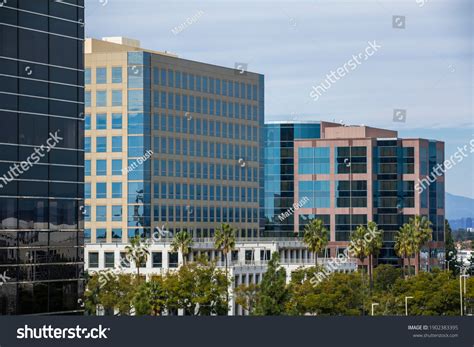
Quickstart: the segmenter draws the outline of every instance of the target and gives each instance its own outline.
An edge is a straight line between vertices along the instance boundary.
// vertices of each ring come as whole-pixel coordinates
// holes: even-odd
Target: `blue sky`
[[[86,33],[88,37],[123,36],[139,39],[146,48],[173,52],[184,58],[230,67],[237,62],[247,63],[249,70],[265,74],[265,106],[266,120],[335,120],[350,124],[364,124],[398,130],[400,136],[440,139],[446,142],[446,157],[474,138],[473,99],[473,27],[474,7],[472,0],[312,0],[302,1],[232,0],[205,1],[149,0],[86,0]],[[376,53],[337,81],[315,101],[310,96],[311,88],[320,84],[331,71],[335,71],[374,40],[381,46]],[[448,172],[446,192],[474,198],[474,153]],[[178,34],[173,34],[172,29],[198,13],[202,11],[198,19]],[[393,109],[405,109],[407,114],[405,123],[393,121]],[[405,17],[405,29],[392,28],[393,15]]]

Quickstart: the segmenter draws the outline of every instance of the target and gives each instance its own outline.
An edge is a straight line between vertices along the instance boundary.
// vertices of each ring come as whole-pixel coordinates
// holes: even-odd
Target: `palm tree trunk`
[[[417,264],[416,269],[417,270],[415,274],[419,274],[419,273],[421,269],[421,261],[420,252],[422,251],[418,252],[417,252],[416,256],[417,260]]]
[[[369,284],[371,290],[373,286],[372,267],[373,261],[372,254],[370,254],[369,257]]]
[[[412,256],[408,255],[408,277],[412,276],[411,275],[411,257]]]
[[[406,255],[403,256],[402,267],[402,273],[404,280],[406,276],[405,262],[406,256]]]
[[[316,251],[314,253],[315,261],[315,265],[317,268],[318,264],[318,255]]]
[[[226,281],[228,281],[228,267],[227,256],[227,252],[225,255],[223,251],[225,266],[225,271]],[[226,288],[226,311],[225,315],[228,315],[229,297],[229,289],[227,285]]]

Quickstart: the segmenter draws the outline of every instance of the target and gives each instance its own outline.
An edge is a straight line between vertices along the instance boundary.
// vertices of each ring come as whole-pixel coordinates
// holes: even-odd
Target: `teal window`
[[[97,137],[96,140],[96,152],[106,152],[107,150],[107,137]]]
[[[91,198],[91,183],[85,183],[85,197],[86,199]]]
[[[122,127],[122,114],[120,113],[113,113],[112,116],[112,129],[121,129]]]
[[[330,208],[330,181],[299,181],[299,201],[304,204],[304,208]],[[303,202],[303,200],[306,201],[308,202]]]
[[[100,199],[101,198],[107,198],[107,187],[106,183],[102,182],[98,183],[96,183],[96,198]]]
[[[107,92],[105,91],[97,91],[96,94],[96,106],[99,107],[106,107],[107,105]]]
[[[96,129],[98,130],[102,130],[106,129],[107,125],[107,114],[97,114],[96,117]]]
[[[112,106],[122,106],[122,90],[112,90]]]
[[[113,205],[112,208],[112,221],[122,221],[122,206],[120,205]]]
[[[91,107],[91,91],[86,91],[85,94],[85,107]]]
[[[104,67],[99,67],[101,68],[96,68],[96,84],[106,84],[107,82],[107,69]]]
[[[113,182],[112,185],[112,198],[121,198],[122,196],[122,183],[120,182]]]
[[[308,148],[298,148],[298,174],[330,174],[330,151],[329,147],[325,147],[315,148],[310,147]]]
[[[85,152],[90,153],[91,151],[91,138],[89,137],[85,137],[84,140],[84,148]]]
[[[119,229],[114,228],[113,230],[112,228],[112,240],[116,242],[120,242],[122,238],[122,229],[117,228]],[[122,256],[122,253],[121,254]]]
[[[90,130],[91,128],[91,116],[90,114],[86,114],[84,120],[84,124],[85,130]]]
[[[97,160],[96,163],[96,175],[99,176],[103,176],[107,175],[107,161],[105,160]]]
[[[120,159],[113,159],[112,162],[112,175],[122,175],[122,160]]]
[[[85,160],[85,174],[86,176],[90,176],[91,174],[91,161],[89,160]]]
[[[112,83],[122,83],[122,67],[112,67]]]
[[[96,221],[106,221],[106,206],[97,206],[96,209]]]
[[[101,243],[106,241],[106,229],[104,228],[98,228],[100,229],[96,229],[96,241]],[[106,259],[109,264],[110,261],[110,252],[108,258],[109,259]],[[108,253],[103,253],[106,254]]]
[[[112,152],[121,152],[122,150],[122,137],[120,136],[113,136],[112,139]]]
[[[90,68],[86,68],[85,71],[85,84],[91,84],[91,70]]]

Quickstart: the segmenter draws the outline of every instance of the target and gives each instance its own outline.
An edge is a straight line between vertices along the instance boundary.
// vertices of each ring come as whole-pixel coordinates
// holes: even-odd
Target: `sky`
[[[122,36],[138,39],[144,48],[172,52],[183,58],[234,68],[236,63],[246,63],[249,71],[265,74],[265,120],[323,120],[340,122],[346,124],[361,124],[398,130],[401,137],[419,137],[446,141],[446,159],[454,154],[459,146],[467,145],[474,137],[474,74],[474,0],[314,0],[298,1],[240,0],[197,1],[161,0],[86,0],[86,33],[87,37]],[[446,191],[453,194],[474,198],[474,153],[470,153],[446,173]],[[369,45],[377,47],[367,59],[356,59],[357,64],[348,65],[350,60],[364,52]],[[345,66],[344,73],[329,81],[327,75]],[[394,121],[394,110],[402,110],[402,119]],[[310,93],[321,84],[318,96]]]

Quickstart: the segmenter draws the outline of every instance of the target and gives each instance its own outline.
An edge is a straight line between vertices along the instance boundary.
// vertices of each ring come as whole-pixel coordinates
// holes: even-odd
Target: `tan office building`
[[[139,41],[122,38],[106,38],[102,40],[87,39],[85,43],[85,146],[86,242],[94,243],[127,242],[129,238],[138,235],[148,238],[156,227],[172,232],[184,229],[192,232],[194,237],[210,237],[221,223],[229,223],[239,230],[239,237],[259,236],[263,229],[263,219],[260,213],[263,202],[263,157],[264,87],[263,75],[186,60],[169,53],[141,49]]]

